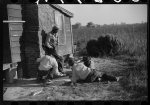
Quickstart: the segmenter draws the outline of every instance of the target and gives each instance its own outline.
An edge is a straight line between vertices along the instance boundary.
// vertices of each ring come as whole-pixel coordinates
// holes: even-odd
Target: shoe
[[[60,72],[60,76],[66,76],[66,74]]]
[[[45,84],[49,84],[52,83],[52,80],[48,79],[49,80],[45,80]]]
[[[98,78],[98,82],[101,82],[103,80],[100,78]]]
[[[59,73],[65,74],[65,72],[63,71]]]
[[[116,77],[116,80],[117,82],[120,81],[121,77]]]
[[[55,75],[55,77],[63,77],[67,75],[65,74],[60,73],[59,75]]]

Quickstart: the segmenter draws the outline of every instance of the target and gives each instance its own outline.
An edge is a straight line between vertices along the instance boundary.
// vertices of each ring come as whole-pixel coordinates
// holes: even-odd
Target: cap
[[[56,26],[54,26],[53,25],[52,30],[58,30],[60,29]]]
[[[82,61],[86,62],[87,61],[91,60],[90,57],[84,56],[82,59]]]

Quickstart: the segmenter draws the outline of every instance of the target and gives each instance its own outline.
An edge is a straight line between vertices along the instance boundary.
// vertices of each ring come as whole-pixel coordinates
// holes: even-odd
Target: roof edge
[[[72,13],[58,5],[59,4],[50,4],[51,6],[59,10],[70,17],[73,17],[73,13]]]

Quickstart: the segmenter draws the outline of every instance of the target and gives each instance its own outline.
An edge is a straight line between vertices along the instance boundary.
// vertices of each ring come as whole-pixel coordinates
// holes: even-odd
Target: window
[[[66,40],[65,27],[64,29],[65,25],[64,20],[64,16],[60,13],[56,11],[55,12],[55,23],[58,27],[59,28],[58,35],[58,45],[65,45],[66,44]]]

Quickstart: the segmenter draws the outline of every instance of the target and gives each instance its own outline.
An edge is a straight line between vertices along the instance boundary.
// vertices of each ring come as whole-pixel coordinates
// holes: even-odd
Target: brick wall
[[[25,5],[22,5],[22,10],[23,20],[27,21],[24,23],[23,36],[22,34],[23,43],[22,48],[23,46],[24,54],[24,58],[23,62],[24,67],[23,69],[23,73],[25,77],[36,77],[38,68],[38,62],[37,64],[36,59],[40,56],[39,43],[39,36],[38,38],[39,29],[38,12],[38,7],[35,3],[35,5],[31,4],[26,4],[28,5],[23,4]]]

